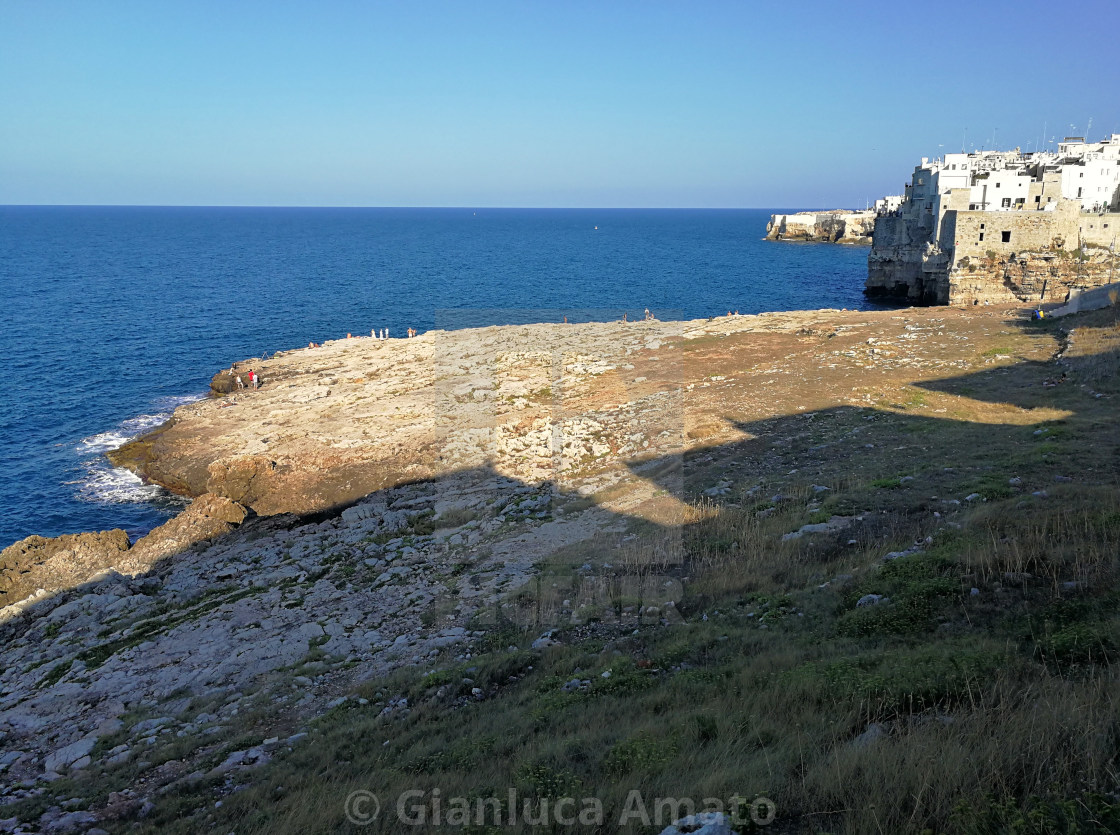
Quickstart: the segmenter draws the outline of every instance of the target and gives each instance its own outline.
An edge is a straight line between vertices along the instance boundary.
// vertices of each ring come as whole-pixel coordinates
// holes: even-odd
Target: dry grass
[[[697,503],[680,525],[639,527],[632,539],[613,534],[561,551],[486,629],[469,662],[444,661],[434,673],[411,668],[357,689],[369,707],[349,703],[314,723],[311,741],[244,778],[243,791],[204,783],[162,795],[151,818],[126,825],[140,833],[236,832],[281,835],[324,832],[401,832],[391,801],[407,788],[503,803],[509,788],[537,803],[564,795],[600,798],[606,824],[585,831],[659,832],[664,825],[617,825],[631,788],[651,797],[771,797],[780,813],[771,833],[1099,833],[1120,831],[1120,550],[1120,485],[1115,464],[1120,443],[1114,403],[1093,394],[1116,389],[1115,315],[1103,312],[1074,334],[1066,366],[1009,360],[999,368],[939,384],[929,400],[908,390],[908,410],[954,401],[962,416],[890,413],[889,409],[835,409],[773,421],[737,444],[685,460],[692,487],[702,491],[716,473],[737,468],[735,493]],[[377,792],[384,812],[367,828],[350,828],[343,815],[345,797],[358,788]],[[843,529],[783,540],[783,535],[834,516],[848,517]],[[408,696],[411,713],[382,718],[379,710],[394,695]],[[557,625],[558,647],[530,650],[542,626]],[[465,828],[471,832],[551,831],[524,824]],[[560,620],[565,598],[578,613],[586,599],[586,616]],[[670,593],[681,617],[661,622]],[[1070,415],[1044,426],[1030,417],[1036,415]],[[991,420],[993,402],[1015,421]],[[869,594],[890,600],[859,606]]]

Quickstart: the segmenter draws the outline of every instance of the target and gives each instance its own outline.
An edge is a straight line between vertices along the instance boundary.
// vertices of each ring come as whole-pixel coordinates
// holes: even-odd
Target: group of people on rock
[[[644,321],[656,321],[656,317],[648,308],[644,308]],[[628,314],[624,312],[621,321],[625,323],[629,322],[628,318]],[[565,323],[567,320],[565,316]]]
[[[254,389],[259,388],[261,382],[260,377],[254,369],[250,369],[247,376],[250,387]],[[234,382],[237,390],[242,390],[247,387],[240,374],[235,373],[232,368],[230,372],[234,374]]]
[[[390,339],[390,333],[388,328],[381,328],[379,329],[372,329],[369,337],[380,340]],[[407,334],[409,338],[415,337],[419,335],[419,330],[410,326],[407,330]],[[321,343],[310,341],[307,347],[312,348],[322,347]],[[352,333],[347,333],[346,338],[349,339],[354,338]]]

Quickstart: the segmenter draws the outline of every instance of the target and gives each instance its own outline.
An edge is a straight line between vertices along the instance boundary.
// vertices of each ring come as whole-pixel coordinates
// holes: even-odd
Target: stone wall
[[[875,211],[851,212],[843,209],[824,212],[806,212],[772,215],[767,227],[766,239],[791,241],[836,243],[858,245],[870,245],[875,219]]]
[[[953,261],[949,279],[949,302],[955,304],[996,303],[1059,303],[1065,301],[1071,288],[1090,288],[1109,283],[1115,273],[1115,257],[1108,249],[1120,227],[1120,214],[1085,214],[1071,201],[1060,201],[1054,211],[956,212]]]
[[[1120,266],[1117,255],[1108,250],[1120,234],[1120,214],[1083,214],[1075,201],[1058,201],[1050,211],[973,211],[954,209],[943,214],[934,244],[932,231],[906,216],[883,216],[876,221],[865,292],[871,298],[892,299],[912,304],[1057,303],[1065,301],[1071,288],[1090,288],[1111,282]]]
[[[1114,264],[1107,250],[1088,250],[1084,256],[1062,250],[1005,254],[994,253],[965,256],[955,261],[948,277],[948,296],[951,304],[1010,303],[1047,304],[1064,303],[1073,288],[1093,288],[1109,283],[1120,269],[1120,264]]]

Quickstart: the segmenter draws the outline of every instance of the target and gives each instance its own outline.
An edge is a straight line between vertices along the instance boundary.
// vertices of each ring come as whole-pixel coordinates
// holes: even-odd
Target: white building
[[[1120,134],[1113,134],[1108,140],[1097,143],[1086,143],[1075,138],[1068,139],[1059,146],[1062,197],[1078,200],[1085,211],[1096,212],[1117,208],[1120,204]]]
[[[1023,153],[1019,150],[952,153],[934,160],[923,158],[906,187],[902,204],[893,210],[926,226],[936,227],[952,196],[952,208],[985,211],[1045,210],[1060,197],[1078,201],[1085,212],[1120,211],[1120,134],[1098,142],[1086,142],[1080,137],[1066,137],[1055,152]]]

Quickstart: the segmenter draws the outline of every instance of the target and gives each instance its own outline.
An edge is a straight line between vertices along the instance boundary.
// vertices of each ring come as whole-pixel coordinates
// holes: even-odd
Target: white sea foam
[[[114,468],[98,462],[86,462],[86,476],[76,481],[77,497],[83,500],[100,503],[114,504],[152,501],[167,495],[166,491],[157,485],[144,482],[141,478],[131,471],[121,468]]]
[[[176,407],[203,399],[204,395],[186,395],[160,398],[152,404],[156,411],[123,420],[116,428],[81,439],[76,448],[86,474],[74,483],[77,488],[76,494],[79,499],[99,503],[117,503],[146,502],[170,497],[169,493],[157,485],[147,483],[134,473],[125,469],[112,467],[104,456],[107,452],[117,449],[129,441],[158,427],[170,418]]]

